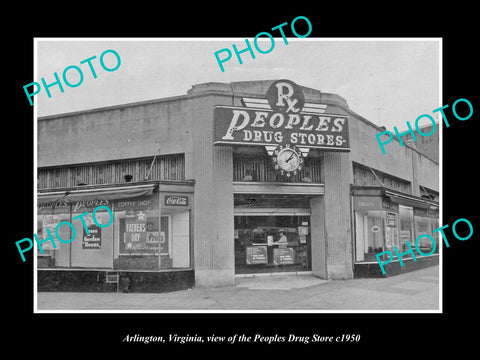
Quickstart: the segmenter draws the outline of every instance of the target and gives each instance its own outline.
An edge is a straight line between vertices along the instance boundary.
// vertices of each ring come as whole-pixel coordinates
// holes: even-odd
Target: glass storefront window
[[[55,237],[55,229],[60,222],[66,221],[70,221],[69,207],[67,203],[47,203],[43,204],[39,204],[37,219],[37,231],[36,233],[39,240],[47,239],[47,228],[54,239],[56,248],[54,248],[51,242],[47,241],[41,244],[43,251],[43,255],[38,248],[37,251],[37,267],[40,268],[65,267],[69,267],[69,245],[59,242]],[[59,229],[59,235],[64,239],[71,239],[71,229],[67,226],[61,226]]]
[[[162,223],[167,225],[160,231],[158,211],[154,210],[139,211],[131,210],[126,211],[116,212],[116,216],[118,220],[119,228],[119,254],[136,255],[140,255],[144,254],[151,255],[158,255],[160,245],[162,253],[168,252],[168,241],[165,245],[165,234],[168,233],[168,218],[162,218]],[[160,243],[160,237],[162,240]]]
[[[386,250],[393,252],[394,247],[398,248],[399,244],[398,231],[398,214],[393,212],[385,211],[385,244]]]
[[[439,232],[432,232],[439,227],[438,223],[438,219],[430,217],[422,216],[415,216],[415,239],[419,236],[423,234],[427,234],[434,238],[435,244],[435,249],[434,253],[439,253]],[[427,237],[422,237],[418,242],[417,246],[421,252],[427,254],[431,252],[433,247],[432,241]],[[412,241],[411,245],[414,247],[415,243]]]
[[[276,216],[235,216],[235,268],[237,274],[271,272],[290,272],[311,270],[311,255],[310,216],[286,216],[282,215]]]
[[[149,270],[190,267],[190,209],[177,206],[165,206],[159,211],[158,195],[155,196],[124,200],[115,202],[115,213],[116,239],[114,259],[114,269],[145,269]],[[179,205],[178,201],[173,205]]]
[[[394,213],[389,213],[389,224],[388,228],[384,227],[384,219],[386,215],[386,211],[375,210],[365,211],[355,211],[356,250],[356,262],[376,262],[377,260],[375,256],[377,253],[384,252],[386,235],[388,238],[388,243],[389,247],[393,247],[396,242],[395,220]]]
[[[414,252],[416,257],[421,256],[415,248],[415,239],[422,234],[427,234],[433,237],[436,245],[436,249],[434,253],[438,253],[439,249],[438,245],[439,241],[439,237],[438,233],[433,233],[434,229],[438,228],[438,219],[432,210],[430,215],[427,210],[403,205],[398,205],[398,214],[396,208],[390,210],[355,210],[355,262],[377,262],[376,254],[386,251],[391,251],[395,260],[397,257],[394,247],[396,247],[399,253],[406,253],[402,257],[402,259],[412,258],[406,243],[409,242]],[[431,252],[433,245],[430,239],[426,237],[419,240],[418,247],[421,252],[427,254]],[[389,256],[383,254],[383,260],[387,260]]]
[[[72,219],[86,212],[89,214],[83,217],[89,231],[88,235],[81,221],[76,220],[71,223],[75,226],[76,237],[70,244],[71,255],[70,264],[71,267],[87,268],[111,268],[113,263],[112,255],[113,243],[113,228],[111,225],[106,227],[100,227],[95,224],[92,218],[92,212],[98,206],[108,206],[111,212],[112,204],[109,200],[89,200],[85,201],[79,201],[72,204]],[[95,217],[99,224],[108,224],[111,219],[109,214],[104,208],[96,211]]]
[[[161,211],[160,224],[160,235],[161,259],[161,268],[185,268],[190,266],[190,211],[179,207],[177,208],[172,207],[172,208],[163,207]]]
[[[414,223],[413,208],[409,206],[399,205],[400,227],[400,237],[398,249],[401,254],[409,250],[406,244],[408,241],[414,250],[415,245],[414,242],[415,241],[414,234]],[[405,254],[402,258],[408,258],[413,257],[409,254]]]
[[[116,240],[114,246],[114,269],[129,270],[127,269],[146,270],[157,270],[160,266],[159,254],[160,238],[160,222],[158,204],[154,197],[144,197],[114,201],[114,219],[115,232],[114,236]]]
[[[146,196],[114,200],[91,199],[87,200],[39,203],[37,217],[37,233],[39,240],[46,238],[48,228],[55,240],[56,250],[50,241],[43,243],[44,254],[38,252],[37,261],[38,268],[54,268],[58,267],[71,268],[129,270],[153,270],[190,267],[191,262],[190,243],[190,216],[189,195],[163,194],[156,193]],[[55,239],[55,228],[62,221],[70,222],[74,226],[76,237],[69,243],[61,243]],[[114,218],[109,226],[102,227],[95,224],[92,218],[92,211],[100,205],[109,207]],[[98,209],[95,216],[98,224],[107,224],[112,219],[106,209]],[[69,226],[61,226],[58,233],[64,239],[70,239],[72,230]],[[88,229],[88,233],[79,219],[71,220],[85,212],[89,214],[82,216]],[[158,204],[161,197],[163,207]]]

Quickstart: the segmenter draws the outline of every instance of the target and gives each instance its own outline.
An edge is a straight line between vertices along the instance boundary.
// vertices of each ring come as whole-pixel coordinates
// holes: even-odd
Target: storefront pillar
[[[325,236],[325,211],[324,196],[318,196],[310,199],[311,215],[311,240],[312,262],[312,273],[317,276],[323,279],[327,279],[326,241]]]
[[[192,123],[194,135],[193,140],[194,149],[193,162],[195,177],[194,210],[194,241],[193,245],[194,251],[195,286],[200,287],[217,287],[234,285],[235,281],[234,264],[234,250],[233,179],[232,148],[228,146],[213,146],[212,130],[213,124],[213,109],[216,104],[228,102],[224,97],[204,97],[193,100],[193,111],[196,120]]]
[[[324,244],[320,240],[317,246],[325,246],[326,260],[326,270],[328,279],[348,279],[353,278],[352,245],[350,213],[350,204],[349,187],[352,182],[353,175],[349,153],[331,152],[326,152],[324,156],[323,167],[322,173],[324,178],[325,194],[323,197],[324,213]],[[316,259],[317,263],[321,265],[323,259]],[[311,259],[314,265],[315,260]],[[317,252],[321,253],[321,249]]]

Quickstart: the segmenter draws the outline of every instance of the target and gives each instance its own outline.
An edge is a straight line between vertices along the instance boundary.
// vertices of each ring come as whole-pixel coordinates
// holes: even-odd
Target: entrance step
[[[266,276],[244,277],[236,277],[236,288],[244,288],[252,290],[287,290],[310,287],[330,282],[330,280],[324,280],[312,275],[278,275]]]

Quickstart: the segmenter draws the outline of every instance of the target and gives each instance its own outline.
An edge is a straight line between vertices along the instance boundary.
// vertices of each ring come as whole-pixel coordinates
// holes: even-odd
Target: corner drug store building
[[[438,227],[438,163],[421,154],[414,147],[391,143],[386,155],[381,154],[374,135],[383,130],[349,109],[343,97],[298,85],[289,80],[207,83],[192,86],[187,95],[38,118],[38,200],[37,233],[40,239],[46,230],[100,205],[108,206],[114,214],[112,226],[95,229],[90,236],[85,233],[80,221],[74,221],[77,237],[69,244],[57,243],[57,249],[44,245],[44,254],[37,253],[38,291],[131,291],[156,292],[206,286],[227,286],[235,283],[235,277],[254,274],[307,273],[326,279],[347,279],[355,277],[382,276],[374,255],[395,246],[405,252],[405,243]],[[387,275],[438,263],[438,252],[428,257],[417,256],[417,262],[406,260],[406,267],[401,269],[397,260],[386,266]],[[108,221],[108,214],[98,211],[99,222]],[[421,250],[426,254],[432,243],[420,243]],[[69,239],[68,227],[61,227],[62,238]]]

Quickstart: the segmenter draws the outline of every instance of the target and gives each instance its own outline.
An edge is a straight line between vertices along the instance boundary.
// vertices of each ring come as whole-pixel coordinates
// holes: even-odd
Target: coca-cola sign
[[[166,195],[165,198],[165,205],[168,206],[188,206],[188,196],[172,195]]]

